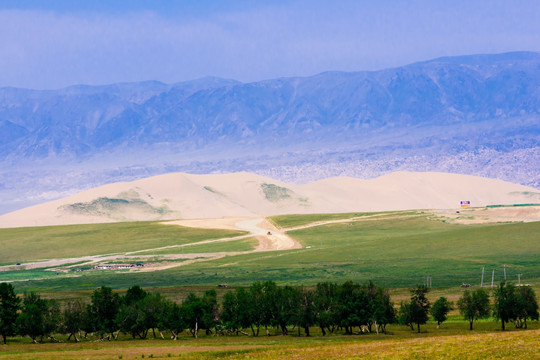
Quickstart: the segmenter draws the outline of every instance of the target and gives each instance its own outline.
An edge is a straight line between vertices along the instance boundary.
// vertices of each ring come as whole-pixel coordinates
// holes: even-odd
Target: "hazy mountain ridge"
[[[4,188],[24,198],[24,184],[32,183],[28,172],[19,175],[9,165],[26,166],[34,172],[37,163],[43,165],[42,176],[59,177],[75,171],[61,168],[67,162],[71,165],[89,161],[93,179],[79,177],[66,191],[86,188],[113,181],[124,180],[171,171],[210,172],[249,170],[296,182],[343,174],[369,178],[396,170],[447,171],[492,177],[539,187],[540,101],[540,54],[520,52],[494,55],[479,55],[442,58],[397,68],[371,72],[328,72],[309,77],[283,78],[250,83],[214,78],[209,78],[169,85],[156,82],[147,82],[101,86],[73,86],[65,89],[43,91],[6,88],[0,89],[0,157],[0,166],[5,169],[0,176],[0,193]],[[296,167],[301,169],[296,177],[289,173]],[[52,172],[46,165],[55,163]],[[43,191],[55,189],[44,185]]]

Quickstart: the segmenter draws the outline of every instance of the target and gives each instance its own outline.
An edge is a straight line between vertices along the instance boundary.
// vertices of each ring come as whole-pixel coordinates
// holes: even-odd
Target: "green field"
[[[495,283],[503,279],[503,266],[506,265],[507,279],[517,282],[517,274],[521,274],[521,282],[540,285],[540,222],[461,225],[434,219],[432,215],[413,212],[394,212],[347,222],[334,223],[301,229],[288,233],[303,244],[303,249],[252,253],[190,263],[186,265],[153,272],[86,272],[70,277],[59,276],[46,279],[25,281],[17,284],[17,289],[54,290],[86,289],[105,284],[114,288],[126,288],[134,284],[156,288],[170,286],[211,286],[222,283],[233,285],[247,285],[257,280],[273,280],[281,284],[300,285],[312,285],[321,281],[341,282],[349,279],[359,282],[374,280],[379,286],[392,287],[408,287],[423,283],[428,275],[432,277],[433,287],[455,287],[464,282],[479,286],[482,268],[485,267],[484,283],[490,285],[492,270],[495,270]],[[176,244],[180,240],[166,239],[168,231],[176,236],[185,231],[191,231],[206,240],[209,230],[186,229],[148,223],[117,224],[128,233],[115,236],[127,242],[132,236],[141,235],[135,229],[140,226],[160,230],[152,234],[154,241],[138,248]],[[254,245],[248,239],[218,243],[210,243],[162,250],[163,253],[241,251]],[[273,217],[273,221],[286,227],[317,221],[349,218],[350,214],[330,214],[326,215],[295,215],[290,217]],[[73,227],[75,237],[82,227]],[[218,232],[215,237],[225,236],[226,232]],[[65,235],[63,246],[70,241]],[[186,241],[197,241],[194,235]],[[159,241],[158,233],[165,238]],[[351,214],[355,217],[366,214]],[[80,253],[82,249],[73,249]]]
[[[247,239],[234,240],[221,242],[201,244],[197,245],[192,245],[160,250],[156,251],[152,251],[152,253],[157,255],[162,254],[175,254],[188,253],[206,253],[229,252],[241,252],[250,251],[254,249],[258,243],[255,238],[245,238]]]
[[[269,337],[263,336],[258,337],[201,335],[200,339],[194,339],[185,333],[176,341],[165,339],[130,340],[127,336],[115,341],[93,342],[94,338],[78,344],[72,342],[32,344],[28,338],[11,338],[8,346],[0,346],[0,359],[29,359],[50,360],[62,358],[75,360],[82,359],[152,359],[297,359],[301,360],[322,359],[498,359],[506,358],[519,359],[535,359],[540,357],[538,322],[531,323],[531,329],[525,330],[498,331],[495,322],[481,322],[477,324],[474,331],[468,331],[464,322],[446,323],[438,330],[433,322],[425,326],[425,331],[418,335],[404,326],[390,325],[388,335],[369,334],[348,336],[334,335],[323,337],[314,331],[315,336],[308,338],[296,335],[282,336],[274,334],[273,328]]]
[[[192,228],[162,224],[154,222],[131,222],[124,223],[96,224],[0,229],[0,261],[2,265],[34,261],[42,259],[79,257],[84,256],[127,252],[173,245],[185,244],[207,240],[244,235],[244,232],[238,231]]]
[[[269,220],[279,228],[290,228],[305,225],[316,222],[325,221],[337,220],[371,216],[388,215],[396,213],[394,212],[382,212],[362,213],[357,212],[353,213],[346,213],[324,214],[304,214],[282,215],[273,216],[268,218]],[[404,212],[399,212],[402,214]]]
[[[270,220],[284,229],[318,224],[288,232],[303,245],[301,249],[250,253],[190,261],[178,258],[166,261],[170,264],[184,265],[151,272],[109,271],[58,272],[39,269],[0,272],[0,281],[11,280],[17,292],[38,291],[45,298],[57,298],[61,303],[74,298],[87,302],[94,288],[102,285],[111,286],[121,293],[134,284],[160,293],[165,297],[181,303],[190,291],[200,294],[209,289],[216,289],[219,297],[236,286],[246,286],[258,280],[273,280],[280,284],[311,286],[321,281],[341,282],[351,280],[362,283],[372,279],[377,285],[387,287],[395,304],[410,297],[409,288],[425,281],[425,276],[431,275],[434,287],[428,295],[431,302],[443,295],[455,303],[463,292],[462,281],[478,287],[483,266],[485,270],[484,284],[489,287],[493,268],[496,283],[502,280],[504,264],[508,279],[515,283],[520,273],[522,282],[532,284],[536,292],[540,292],[540,222],[461,225],[435,218],[432,214],[417,212],[394,212],[374,214],[353,213],[349,214],[297,215],[274,217]],[[485,359],[502,358],[527,359],[540,358],[540,322],[530,321],[528,330],[517,330],[509,323],[510,331],[500,332],[500,325],[491,318],[475,322],[474,331],[469,331],[467,324],[455,309],[439,330],[431,320],[418,335],[405,326],[388,325],[389,335],[370,334],[346,336],[340,332],[322,338],[318,327],[311,330],[313,337],[298,336],[295,328],[288,336],[279,335],[278,329],[270,329],[270,337],[203,335],[197,340],[184,332],[178,341],[162,339],[132,340],[123,334],[118,341],[95,342],[95,337],[81,343],[55,343],[31,344],[29,338],[9,338],[9,345],[0,347],[0,359],[146,359],[150,358],[197,359],[428,359],[438,358],[455,359],[464,358]],[[34,242],[34,248],[27,248],[27,257],[36,259],[59,254],[45,244],[66,248],[66,256],[149,250],[136,253],[141,256],[151,255],[145,260],[159,262],[161,256],[190,253],[248,252],[256,246],[255,238],[234,239],[223,242],[205,242],[212,239],[238,236],[239,232],[185,228],[154,223],[111,224],[2,230],[0,242],[9,245],[2,254],[4,263],[12,263],[14,254],[23,254],[27,243],[17,243],[16,238],[23,238]],[[355,220],[323,224],[319,223],[351,218]],[[222,282],[231,285],[228,289],[216,288]]]

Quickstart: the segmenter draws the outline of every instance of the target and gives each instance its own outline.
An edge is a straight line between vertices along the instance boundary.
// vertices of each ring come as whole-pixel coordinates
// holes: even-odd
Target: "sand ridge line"
[[[468,200],[475,206],[535,203],[540,203],[540,193],[538,189],[491,179],[465,175],[430,172],[396,172],[369,180],[343,177],[325,179],[305,184],[291,184],[255,174],[245,173],[196,175],[181,173],[166,174],[129,182],[109,184],[61,199],[0,215],[0,228],[36,226],[82,224],[127,221],[165,221],[179,218],[192,219],[229,217],[260,217],[284,214],[306,214],[395,211],[417,209],[448,209],[458,207],[461,201]],[[108,208],[112,200],[112,209],[104,213],[94,211],[92,205],[95,201]],[[129,200],[140,200],[148,205],[143,209]],[[125,205],[114,204],[114,199],[128,200]],[[284,191],[289,197],[277,196]],[[272,189],[279,192],[274,194]]]

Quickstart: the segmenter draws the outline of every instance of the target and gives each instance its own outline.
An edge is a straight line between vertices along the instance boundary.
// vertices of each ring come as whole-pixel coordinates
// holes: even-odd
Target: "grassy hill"
[[[336,222],[298,229],[287,233],[304,245],[301,249],[266,252],[254,252],[189,262],[184,265],[153,272],[135,272],[117,271],[72,273],[17,283],[17,289],[86,289],[101,285],[126,288],[134,284],[148,287],[216,285],[223,282],[232,285],[246,285],[258,280],[271,279],[279,283],[311,285],[321,281],[344,281],[349,279],[361,282],[372,280],[381,286],[394,287],[407,287],[422,283],[429,274],[435,287],[452,287],[467,283],[479,286],[482,267],[485,267],[484,284],[488,284],[495,269],[495,282],[502,280],[505,265],[508,280],[517,281],[517,274],[521,274],[522,282],[538,285],[540,281],[540,265],[538,258],[540,251],[540,222],[463,225],[443,221],[421,212],[395,212],[379,214],[343,214],[282,216],[271,218],[273,222],[284,227],[294,227],[327,220],[343,220]],[[55,229],[45,228],[30,236],[26,232],[38,231],[30,229],[1,230],[0,235],[2,245],[11,244],[7,253],[2,252],[2,262],[14,261],[27,248],[22,241],[16,246],[14,231],[33,239],[35,248],[28,248],[27,254],[40,254],[39,239],[46,243],[55,243],[54,247],[72,249],[70,255],[92,252],[114,251],[149,248],[182,242],[196,242],[203,239],[237,235],[231,231],[192,229],[148,223],[115,224],[63,227]],[[213,243],[142,252],[156,256],[173,253],[247,251],[254,246],[253,238],[222,243]],[[21,271],[0,272],[0,278],[22,279]],[[35,275],[27,278],[36,279],[48,271],[34,269]],[[114,234],[105,239],[101,238],[114,230]],[[8,241],[4,240],[7,233],[12,234]]]
[[[207,240],[244,235],[245,232],[237,231],[210,229],[201,229],[167,225],[155,222],[131,222],[127,223],[114,223],[37,227],[0,229],[0,264],[4,265],[20,262],[36,261],[42,259],[78,257],[114,253],[124,253],[167,246],[187,244]]]

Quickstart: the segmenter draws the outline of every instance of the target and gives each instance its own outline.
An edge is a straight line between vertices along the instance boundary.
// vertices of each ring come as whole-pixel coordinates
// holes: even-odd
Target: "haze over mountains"
[[[44,91],[7,88],[0,89],[0,213],[68,195],[78,191],[107,183],[175,171],[198,173],[249,171],[286,181],[300,183],[333,176],[350,176],[370,178],[394,171],[440,171],[484,176],[540,188],[540,53],[517,52],[497,55],[480,55],[444,58],[373,72],[329,72],[302,78],[283,78],[251,83],[242,83],[232,80],[209,78],[169,85],[156,82],[147,82],[98,86],[75,86],[59,90]]]

